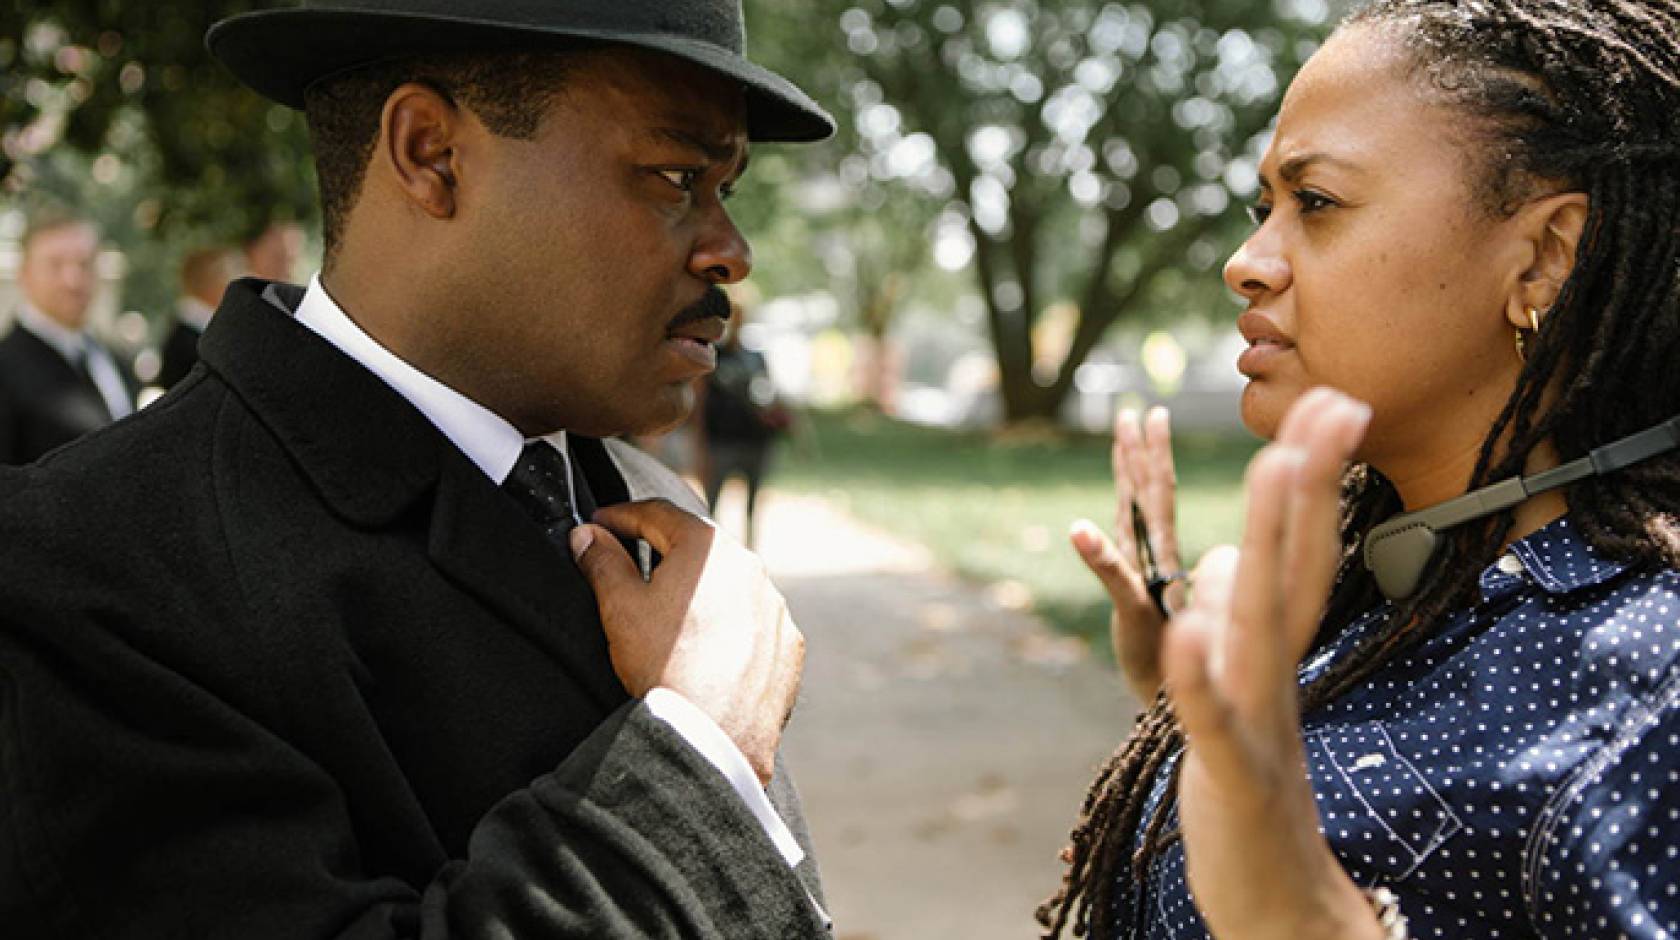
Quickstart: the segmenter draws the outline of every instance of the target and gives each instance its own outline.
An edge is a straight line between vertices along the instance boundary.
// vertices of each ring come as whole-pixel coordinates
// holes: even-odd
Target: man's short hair
[[[70,227],[85,227],[97,233],[99,228],[90,218],[83,214],[62,206],[56,206],[38,210],[29,214],[19,245],[25,255],[36,238],[47,233]]]
[[[326,255],[330,262],[358,196],[378,135],[381,114],[386,101],[399,86],[414,81],[432,87],[450,101],[473,112],[496,135],[518,139],[532,139],[574,61],[579,47],[511,52],[477,52],[401,59],[369,65],[319,82],[305,92],[305,112],[315,154]]]
[[[224,246],[203,247],[190,252],[183,258],[180,269],[180,286],[187,294],[196,295],[225,286],[231,266],[230,261],[231,249]]]
[[[276,227],[285,226],[301,226],[299,221],[287,215],[259,215],[249,220],[239,232],[238,244],[240,248],[247,249],[260,240]]]

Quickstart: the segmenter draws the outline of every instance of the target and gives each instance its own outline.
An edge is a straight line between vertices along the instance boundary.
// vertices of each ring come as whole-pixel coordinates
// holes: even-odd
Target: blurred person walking
[[[764,354],[743,344],[742,330],[747,318],[745,308],[736,301],[726,335],[717,348],[717,367],[705,380],[701,406],[703,484],[709,510],[715,517],[722,488],[730,478],[739,477],[745,486],[743,539],[750,548],[755,542],[755,508],[775,441],[790,430],[793,414],[778,397]]]
[[[232,250],[222,247],[206,247],[190,252],[183,260],[180,271],[181,294],[177,302],[175,320],[161,347],[161,364],[154,383],[165,391],[180,382],[198,361],[198,344],[229,284],[237,275],[237,263]]]
[[[87,319],[97,285],[96,261],[100,234],[90,221],[73,213],[45,212],[30,219],[23,237],[19,284],[22,294],[12,330],[0,342],[0,464],[25,464],[85,434],[133,413],[135,390],[132,379],[114,356],[87,331]]]

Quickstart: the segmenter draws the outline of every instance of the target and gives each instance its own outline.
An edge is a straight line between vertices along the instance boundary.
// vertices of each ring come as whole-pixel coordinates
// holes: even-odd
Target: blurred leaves
[[[918,207],[928,213],[924,226],[896,224],[885,238],[920,237],[929,247],[920,257],[949,269],[967,268],[985,304],[1009,419],[1054,418],[1081,364],[1115,321],[1144,310],[1185,302],[1204,305],[1221,293],[1214,270],[1242,232],[1241,203],[1253,197],[1259,144],[1284,86],[1313,47],[1331,11],[1322,0],[1158,0],[1124,3],[1095,0],[806,0],[797,10],[765,0],[752,10],[755,31],[776,30],[776,37],[757,46],[772,63],[803,79],[845,122],[828,180],[841,188],[838,202],[867,216]],[[1077,314],[1071,334],[1046,343],[1039,328],[1045,312],[1070,304]],[[836,222],[863,231],[841,212]],[[884,257],[915,257],[889,248]]]
[[[166,233],[182,229],[215,231],[233,240],[259,228],[270,216],[307,217],[313,212],[306,134],[300,117],[243,89],[206,51],[203,38],[211,22],[263,5],[242,0],[191,3],[64,0],[42,3],[6,0],[0,43],[0,146],[8,162],[7,186],[21,191],[52,171],[48,153],[61,146],[95,157],[110,154],[132,174],[131,183],[153,202],[141,212],[140,227]],[[111,187],[119,172],[106,168],[90,181]]]
[[[746,0],[752,58],[795,79],[836,114],[841,132],[817,147],[761,147],[735,213],[760,250],[758,282],[766,295],[827,291],[842,299],[863,331],[880,338],[910,301],[950,308],[961,291],[981,297],[1010,420],[1055,417],[1081,366],[1116,322],[1205,316],[1222,306],[1217,267],[1245,229],[1240,205],[1253,197],[1258,149],[1284,86],[1324,32],[1331,9],[1320,0]],[[65,194],[118,219],[118,241],[235,239],[272,216],[314,217],[312,175],[302,117],[242,89],[204,50],[203,35],[214,20],[265,4],[243,0],[196,3],[122,0],[0,0],[0,173],[6,191]]]

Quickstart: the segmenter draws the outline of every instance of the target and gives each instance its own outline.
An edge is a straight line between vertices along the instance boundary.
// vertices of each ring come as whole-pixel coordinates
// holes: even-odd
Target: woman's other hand
[[[1188,740],[1180,781],[1179,802],[1191,894],[1214,936],[1224,940],[1288,940],[1377,938],[1383,936],[1371,909],[1323,839],[1305,763],[1297,696],[1297,666],[1316,632],[1340,556],[1338,532],[1339,478],[1369,422],[1369,407],[1321,387],[1303,394],[1285,417],[1276,440],[1256,457],[1248,470],[1246,523],[1240,551],[1226,547],[1209,552],[1196,569],[1189,606],[1170,623],[1162,658],[1167,689]]]
[[[1074,548],[1104,586],[1112,601],[1111,634],[1118,666],[1137,699],[1147,702],[1154,698],[1162,685],[1161,648],[1166,619],[1151,595],[1134,518],[1139,519],[1160,576],[1183,573],[1176,528],[1176,476],[1171,447],[1169,419],[1166,409],[1156,406],[1142,423],[1136,410],[1122,410],[1116,418],[1111,456],[1116,498],[1116,513],[1112,539],[1087,519],[1077,521],[1069,534]],[[1182,577],[1164,588],[1168,609],[1177,609],[1186,600]]]

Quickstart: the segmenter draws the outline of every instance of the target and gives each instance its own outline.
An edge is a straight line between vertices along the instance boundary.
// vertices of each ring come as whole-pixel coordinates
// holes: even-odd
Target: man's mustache
[[[689,323],[709,318],[728,320],[732,312],[731,304],[728,295],[720,288],[714,286],[708,288],[705,294],[696,302],[678,313],[668,325],[668,330],[674,330]]]

